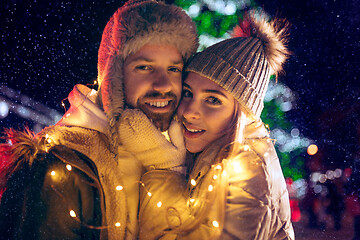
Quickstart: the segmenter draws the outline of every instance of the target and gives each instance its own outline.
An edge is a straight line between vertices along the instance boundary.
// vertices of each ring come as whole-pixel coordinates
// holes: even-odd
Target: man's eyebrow
[[[202,90],[202,92],[209,93],[213,93],[218,94],[226,98],[227,99],[229,98],[222,92],[218,90],[210,89],[204,89],[206,90]],[[190,90],[193,88],[189,87],[191,86],[185,83],[183,83],[184,87],[189,88]]]
[[[132,62],[143,61],[151,63],[149,62],[155,62],[155,60],[142,56],[137,56],[139,57],[136,57],[129,62]],[[177,60],[171,63],[175,65],[183,64],[183,61],[181,60]]]
[[[132,61],[129,62],[144,61],[148,62],[152,62],[154,61],[150,59],[143,56],[139,56],[137,57],[136,57],[130,60]]]
[[[181,60],[177,61],[174,61],[173,64],[176,65],[183,64],[183,61]]]

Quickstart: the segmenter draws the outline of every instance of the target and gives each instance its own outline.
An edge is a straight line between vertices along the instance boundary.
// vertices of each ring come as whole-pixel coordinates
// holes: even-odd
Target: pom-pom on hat
[[[213,81],[218,84],[227,91],[239,102],[243,109],[254,119],[259,119],[264,106],[263,101],[271,75],[276,74],[282,71],[282,66],[290,53],[285,46],[286,40],[285,41],[287,26],[286,22],[283,28],[278,27],[282,23],[278,18],[268,23],[262,15],[258,19],[252,14],[248,14],[244,19],[234,30],[232,38],[220,42],[209,47],[202,52],[196,54],[190,61],[187,66],[185,71],[196,73]]]

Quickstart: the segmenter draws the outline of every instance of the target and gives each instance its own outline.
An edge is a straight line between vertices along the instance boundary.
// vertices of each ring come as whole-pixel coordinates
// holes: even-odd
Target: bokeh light
[[[314,155],[318,152],[318,148],[317,145],[313,144],[309,145],[307,149],[307,153],[310,155]]]

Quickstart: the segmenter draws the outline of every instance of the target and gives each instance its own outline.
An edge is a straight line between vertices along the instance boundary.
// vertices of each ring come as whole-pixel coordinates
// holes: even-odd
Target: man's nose
[[[158,72],[158,74],[156,74],[154,81],[152,86],[155,91],[163,93],[170,92],[172,89],[171,79],[169,77],[165,72]]]

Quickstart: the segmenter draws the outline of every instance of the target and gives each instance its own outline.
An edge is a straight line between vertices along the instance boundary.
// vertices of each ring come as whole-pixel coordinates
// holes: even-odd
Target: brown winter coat
[[[19,144],[14,144],[15,148],[22,148],[22,152],[30,151],[34,154],[32,159],[19,156],[13,161],[18,161],[20,169],[10,178],[0,204],[0,224],[2,233],[8,232],[9,239],[21,239],[25,236],[35,239],[101,239],[108,239],[115,235],[117,239],[122,239],[129,234],[128,223],[128,211],[126,197],[127,184],[123,182],[123,178],[130,172],[134,173],[134,178],[139,178],[140,172],[132,172],[130,168],[138,163],[127,151],[120,151],[116,156],[110,150],[106,135],[93,130],[76,127],[66,127],[54,126],[44,130],[34,139],[29,137],[28,141],[23,139]],[[122,172],[119,166],[122,161],[130,163]],[[115,190],[118,185],[123,187],[124,191]],[[71,216],[70,209],[75,212],[76,218]],[[13,194],[22,189],[23,194]],[[137,170],[142,167],[136,166]],[[35,139],[44,139],[39,141]]]

